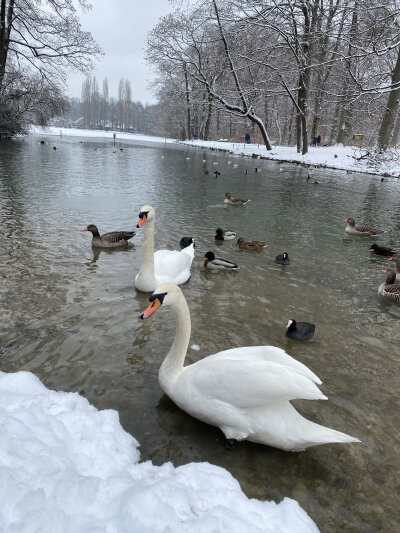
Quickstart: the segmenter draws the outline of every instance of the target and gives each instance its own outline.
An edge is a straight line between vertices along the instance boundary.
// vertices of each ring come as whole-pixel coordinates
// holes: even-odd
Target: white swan
[[[136,276],[135,281],[135,285],[138,290],[146,292],[153,291],[156,287],[162,283],[173,283],[179,285],[186,282],[189,278],[191,274],[190,270],[194,255],[194,243],[180,251],[160,250],[154,253],[154,239],[155,211],[151,206],[145,205],[141,209],[137,226],[139,228],[143,226],[144,234],[142,260],[139,272]]]
[[[327,399],[314,383],[321,383],[317,376],[303,364],[294,359],[279,348],[271,346],[259,346],[236,348],[217,353],[188,366],[183,366],[191,331],[191,324],[188,306],[180,288],[172,284],[163,284],[157,288],[150,298],[150,304],[141,315],[142,319],[149,318],[162,304],[172,306],[176,314],[177,324],[174,342],[159,371],[159,381],[163,390],[179,407],[197,419],[220,428],[229,442],[245,439],[290,451],[299,451],[315,445],[338,442],[360,442],[356,438],[312,422],[301,416],[289,402],[294,399]]]

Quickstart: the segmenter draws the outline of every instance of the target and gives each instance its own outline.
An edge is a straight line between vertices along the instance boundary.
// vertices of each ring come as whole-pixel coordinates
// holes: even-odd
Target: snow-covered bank
[[[308,153],[304,155],[296,153],[296,147],[278,146],[274,146],[272,150],[268,151],[264,145],[236,143],[216,141],[181,141],[180,144],[198,147],[225,151],[233,154],[272,160],[306,165],[365,173],[382,175],[400,178],[400,150],[390,150],[378,161],[365,158],[359,159],[361,155],[365,155],[366,149],[360,149],[359,147],[338,145],[326,147],[310,147]]]
[[[387,151],[383,156],[374,161],[370,158],[357,159],[367,151],[356,147],[338,145],[327,147],[310,147],[309,152],[305,155],[298,154],[295,147],[275,146],[269,151],[262,145],[225,142],[219,141],[179,141],[172,139],[120,132],[116,132],[116,142],[132,142],[161,143],[167,144],[176,143],[187,146],[205,149],[216,150],[243,156],[267,159],[283,162],[299,164],[386,176],[400,178],[400,150]],[[37,126],[31,128],[31,133],[40,136],[63,137],[100,138],[113,140],[113,131],[108,131],[50,127],[45,129]]]
[[[26,372],[8,374],[0,372],[0,530],[5,533],[58,532],[78,533],[105,532],[116,533],[185,532],[208,533],[212,532],[249,533],[263,532],[288,533],[318,532],[318,528],[294,500],[286,498],[279,504],[249,499],[243,494],[238,483],[226,470],[207,463],[192,463],[176,468],[170,462],[158,467],[149,462],[139,463],[138,442],[122,429],[116,410],[99,411],[76,393],[55,392],[47,389],[33,374]]]

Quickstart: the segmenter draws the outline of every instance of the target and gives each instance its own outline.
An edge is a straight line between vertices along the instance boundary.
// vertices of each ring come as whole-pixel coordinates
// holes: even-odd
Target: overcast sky
[[[154,103],[155,99],[147,87],[148,81],[151,77],[151,71],[144,59],[144,50],[147,32],[153,28],[160,18],[172,10],[168,0],[92,0],[92,10],[82,14],[78,11],[83,30],[90,32],[105,54],[97,63],[97,70],[93,73],[97,78],[101,91],[103,79],[108,78],[110,96],[117,97],[118,84],[121,77],[127,78],[131,83],[133,100],[145,103]],[[82,85],[84,78],[83,74],[71,73],[69,80],[69,93],[80,98]]]

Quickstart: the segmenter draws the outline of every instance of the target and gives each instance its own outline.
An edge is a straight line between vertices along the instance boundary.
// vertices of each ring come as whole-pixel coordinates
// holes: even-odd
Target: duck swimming
[[[230,193],[225,193],[224,196],[225,197],[224,202],[225,204],[234,205],[243,205],[249,202],[251,200],[246,199],[234,198],[233,199]]]
[[[237,246],[241,249],[258,251],[268,246],[263,242],[257,241],[244,241],[244,239],[243,238],[239,238],[237,242]]]
[[[290,318],[286,327],[286,336],[293,339],[300,340],[307,340],[311,338],[314,334],[315,330],[315,325],[310,323],[304,322],[297,322]]]
[[[180,288],[171,284],[163,284],[157,288],[149,299],[150,303],[139,318],[146,319],[162,306],[172,306],[176,317],[176,333],[172,346],[161,365],[158,377],[161,388],[181,409],[199,420],[220,428],[228,442],[245,439],[289,451],[298,451],[321,444],[359,442],[356,438],[312,422],[303,417],[289,402],[295,399],[327,399],[316,386],[322,381],[307,367],[287,354],[282,349],[272,346],[254,346],[229,349],[206,357],[188,366],[183,366],[190,339],[191,321],[188,306]]]
[[[209,269],[214,270],[235,271],[239,270],[239,266],[232,262],[223,258],[218,257],[217,258],[213,252],[209,251],[202,257],[205,259],[204,266]]]
[[[189,278],[191,274],[190,270],[194,255],[194,242],[180,251],[160,250],[154,252],[155,211],[150,205],[145,205],[141,209],[137,226],[139,228],[143,226],[144,234],[142,257],[140,269],[135,279],[135,287],[139,290],[145,292],[153,291],[155,287],[161,283],[169,282],[173,282],[178,285],[186,282]]]
[[[190,246],[193,243],[194,248],[195,246],[193,237],[182,237],[180,240],[180,246],[183,248]]]
[[[119,248],[127,246],[131,244],[128,242],[136,233],[133,231],[118,231],[110,232],[100,235],[98,228],[93,224],[91,224],[82,230],[83,232],[88,231],[92,233],[92,246],[99,248]]]
[[[348,218],[343,221],[348,223],[348,224],[345,229],[346,232],[353,234],[367,236],[372,236],[377,235],[383,233],[385,233],[385,230],[376,229],[370,228],[372,227],[356,225],[354,219],[352,218]]]
[[[387,256],[392,256],[397,253],[391,248],[389,247],[380,246],[375,243],[373,243],[370,248],[370,252],[378,255]]]
[[[214,236],[216,240],[233,240],[236,236],[236,232],[235,232],[228,230],[224,230],[221,228],[217,228],[215,233]]]
[[[380,285],[377,292],[381,295],[389,298],[400,304],[400,284],[395,284],[396,277],[396,273],[394,269],[383,269],[382,272],[386,274],[386,280]]]

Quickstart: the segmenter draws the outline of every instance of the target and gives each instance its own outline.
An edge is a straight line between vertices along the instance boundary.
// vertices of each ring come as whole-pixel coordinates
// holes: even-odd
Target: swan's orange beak
[[[147,216],[145,215],[144,214],[141,218],[140,217],[137,225],[137,228],[143,227],[142,226],[147,219]]]
[[[88,228],[85,228],[80,231],[88,231]]]
[[[145,319],[151,316],[162,304],[162,302],[157,298],[155,298],[149,305],[140,315],[140,319]]]

